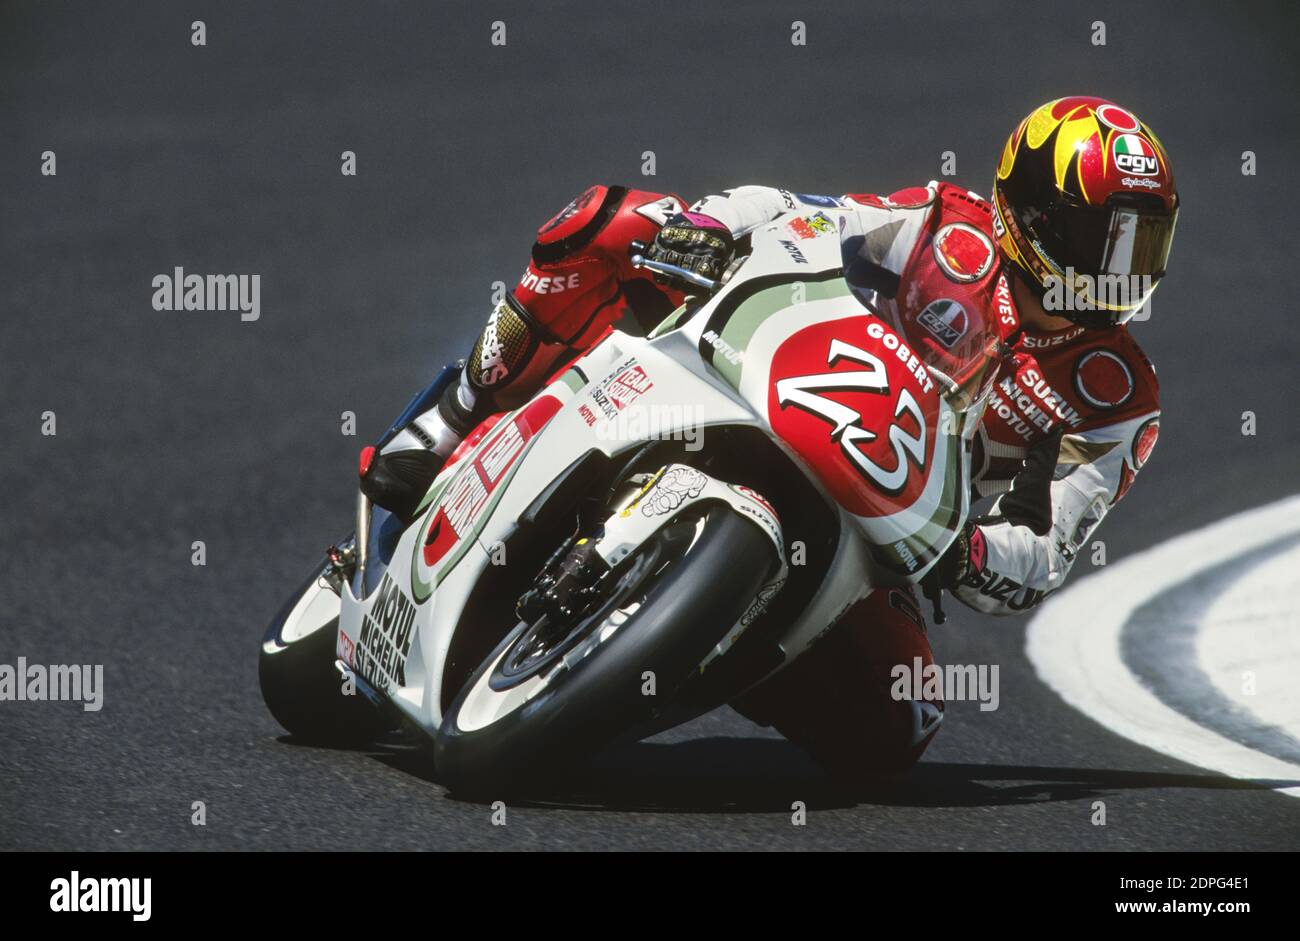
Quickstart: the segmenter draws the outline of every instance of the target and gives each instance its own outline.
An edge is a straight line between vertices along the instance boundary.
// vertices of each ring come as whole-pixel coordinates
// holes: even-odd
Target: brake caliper
[[[563,558],[553,573],[549,565],[533,587],[520,598],[517,607],[517,614],[525,621],[532,622],[544,614],[549,614],[556,623],[566,623],[575,615],[585,610],[597,593],[597,585],[610,568],[596,552],[597,539],[583,538],[576,543]]]

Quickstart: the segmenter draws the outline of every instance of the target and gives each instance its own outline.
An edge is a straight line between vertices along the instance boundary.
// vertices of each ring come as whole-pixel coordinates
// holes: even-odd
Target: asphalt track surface
[[[403,750],[330,751],[291,743],[260,703],[255,660],[263,624],[326,544],[349,530],[356,455],[443,360],[464,354],[488,309],[492,281],[517,277],[536,226],[590,182],[627,182],[696,196],[749,181],[811,192],[886,191],[936,177],[943,151],[957,154],[957,180],[985,192],[1006,131],[1035,104],[1063,93],[1102,93],[1148,116],[1173,155],[1184,203],[1170,277],[1137,334],[1159,369],[1165,418],[1153,461],[1102,531],[1111,560],[1298,489],[1294,159],[1299,140],[1297,19],[1292,4],[761,3],[334,4],[8,3],[0,14],[0,381],[5,459],[0,470],[0,662],[105,664],[105,708],[92,714],[71,703],[0,703],[0,849],[449,848],[1288,849],[1300,845],[1300,802],[1180,763],[1114,735],[1067,706],[1037,680],[1024,654],[1024,618],[993,621],[959,610],[931,635],[940,662],[1001,664],[1001,708],[956,702],[923,764],[897,783],[854,795],[837,794],[794,748],[724,709],[665,737],[613,753],[544,805],[512,807],[507,827],[491,827],[488,807],[451,799]],[[179,265],[191,272],[261,274],[261,319],[243,324],[236,313],[154,312],[150,279]],[[507,46],[489,45],[491,20],[507,21]],[[340,151],[356,151],[358,176],[339,174]],[[356,411],[359,436],[339,434],[341,411]],[[39,175],[42,151],[57,152],[57,177]],[[190,45],[192,20],[207,22],[207,47]],[[808,46],[790,45],[793,19],[807,22]],[[790,825],[794,800],[808,804],[808,826]],[[1257,413],[1258,435],[1240,435],[1242,411]],[[1107,46],[1089,43],[1092,21],[1106,21]],[[1241,175],[1242,151],[1257,153],[1258,175]],[[1094,800],[1106,801],[1107,826],[1090,825]],[[644,150],[655,151],[657,176],[640,176]],[[57,413],[57,436],[40,434],[44,411]],[[207,566],[191,565],[193,541],[206,542]],[[196,800],[207,802],[207,826],[190,825]]]

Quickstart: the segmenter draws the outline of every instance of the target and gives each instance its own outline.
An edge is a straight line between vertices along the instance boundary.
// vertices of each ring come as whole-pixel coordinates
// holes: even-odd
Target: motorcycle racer
[[[922,584],[935,603],[942,589],[985,614],[1011,614],[1030,608],[1062,585],[1076,557],[1149,458],[1159,431],[1158,389],[1154,369],[1125,327],[1163,276],[1179,204],[1167,156],[1155,135],[1130,112],[1101,98],[1073,97],[1048,102],[1023,119],[1002,149],[991,201],[949,183],[931,183],[890,194],[806,195],[764,186],[742,186],[686,205],[680,197],[610,186],[592,186],[540,228],[521,282],[494,308],[457,381],[435,390],[361,459],[362,490],[401,517],[411,516],[437,470],[464,436],[487,415],[523,403],[561,361],[589,348],[609,326],[621,320],[649,329],[683,301],[685,285],[662,284],[630,262],[629,244],[647,243],[647,256],[717,279],[751,232],[788,214],[789,242],[838,237],[847,281],[861,302],[883,319],[917,324],[946,346],[957,341],[966,328],[966,308],[987,311],[1004,326],[1004,361],[976,439],[972,464],[973,498],[994,498],[986,513],[972,520]],[[892,665],[933,662],[923,617],[910,591],[882,588],[863,597],[817,645],[734,704],[744,715],[776,728],[835,772],[850,776],[907,766],[918,758],[939,727],[943,705],[939,698],[895,701],[888,690]]]

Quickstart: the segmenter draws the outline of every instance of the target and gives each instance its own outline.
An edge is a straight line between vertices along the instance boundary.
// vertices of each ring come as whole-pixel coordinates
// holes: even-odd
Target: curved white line
[[[1067,703],[1122,736],[1174,758],[1236,778],[1300,781],[1300,767],[1247,747],[1202,726],[1163,703],[1145,687],[1123,662],[1120,643],[1122,628],[1137,608],[1177,583],[1220,566],[1264,544],[1300,532],[1300,496],[1293,496],[1192,531],[1110,566],[1048,599],[1028,627],[1027,654],[1041,679]],[[1283,793],[1300,798],[1300,786],[1278,789]]]
[[[1255,566],[1213,601],[1201,618],[1196,643],[1197,664],[1220,694],[1238,707],[1252,714],[1259,723],[1283,729],[1300,739],[1300,651],[1300,540]]]

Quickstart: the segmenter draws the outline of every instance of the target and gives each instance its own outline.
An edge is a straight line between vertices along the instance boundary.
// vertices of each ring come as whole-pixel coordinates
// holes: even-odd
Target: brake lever
[[[682,281],[711,293],[716,292],[721,286],[721,282],[703,276],[683,267],[649,259],[638,253],[632,255],[630,260],[633,267],[648,270],[660,275]]]

